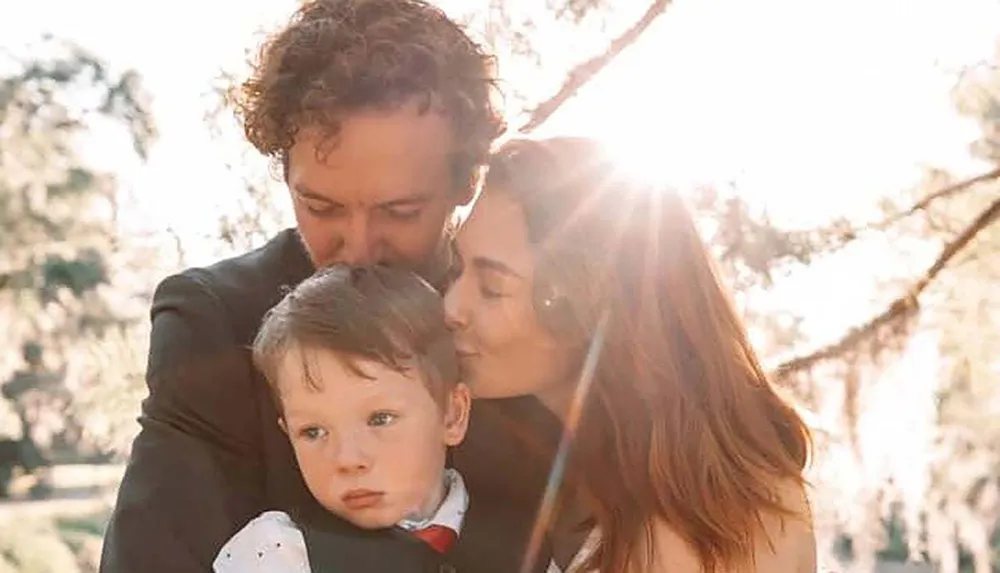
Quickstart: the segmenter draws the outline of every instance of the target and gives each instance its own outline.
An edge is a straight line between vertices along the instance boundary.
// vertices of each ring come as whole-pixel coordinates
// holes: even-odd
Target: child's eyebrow
[[[285,409],[284,414],[285,418],[298,418],[296,417],[309,418],[314,417],[314,413],[299,409]]]
[[[409,397],[401,394],[401,390],[394,381],[391,386],[378,377],[368,378],[359,378],[355,380],[360,384],[365,384],[364,388],[369,388],[371,391],[367,394],[366,399],[371,400],[376,400],[391,401],[396,403],[400,403],[405,405],[409,403]],[[408,379],[402,384],[412,384],[418,387],[430,391],[429,387],[421,380],[416,378]]]

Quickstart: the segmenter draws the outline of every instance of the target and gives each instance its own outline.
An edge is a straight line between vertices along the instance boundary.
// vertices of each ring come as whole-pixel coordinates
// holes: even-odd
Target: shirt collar
[[[464,519],[469,503],[469,496],[463,480],[458,471],[449,468],[445,470],[444,475],[446,494],[444,499],[435,513],[429,518],[422,520],[413,520],[405,519],[396,524],[401,528],[408,531],[413,531],[436,525],[445,526],[460,534]]]

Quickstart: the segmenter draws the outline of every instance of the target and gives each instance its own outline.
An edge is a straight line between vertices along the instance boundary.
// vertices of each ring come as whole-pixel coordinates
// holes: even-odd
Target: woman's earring
[[[538,319],[549,331],[558,336],[563,336],[572,334],[574,330],[574,321],[572,307],[567,297],[561,290],[551,283],[544,283],[536,290],[534,299],[535,313]]]

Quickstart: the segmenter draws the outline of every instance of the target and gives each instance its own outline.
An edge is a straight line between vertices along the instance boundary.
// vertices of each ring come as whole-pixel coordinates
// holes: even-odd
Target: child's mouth
[[[383,492],[361,489],[347,491],[341,498],[342,503],[350,510],[360,510],[370,508],[380,503],[384,496]]]

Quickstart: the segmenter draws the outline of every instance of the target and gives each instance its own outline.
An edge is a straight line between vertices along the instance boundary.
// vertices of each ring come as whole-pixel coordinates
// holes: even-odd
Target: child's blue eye
[[[299,431],[299,435],[306,440],[313,441],[321,439],[326,436],[326,430],[316,426],[311,426],[303,428]]]
[[[374,412],[369,418],[368,422],[369,426],[385,426],[390,424],[396,420],[397,416],[396,414],[389,412]]]

